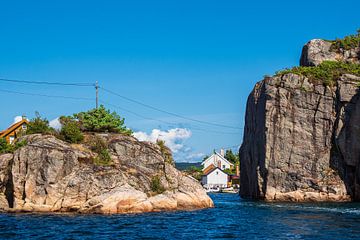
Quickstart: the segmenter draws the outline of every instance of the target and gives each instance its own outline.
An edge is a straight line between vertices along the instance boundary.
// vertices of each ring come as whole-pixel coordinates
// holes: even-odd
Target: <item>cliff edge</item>
[[[268,77],[257,83],[248,99],[246,111],[244,137],[240,152],[241,176],[241,187],[240,194],[243,198],[262,199],[269,201],[343,201],[360,200],[360,102],[359,97],[360,75],[360,50],[359,39],[355,44],[344,47],[336,41],[317,40],[311,41],[304,46],[300,62],[302,66],[278,72],[274,77]]]

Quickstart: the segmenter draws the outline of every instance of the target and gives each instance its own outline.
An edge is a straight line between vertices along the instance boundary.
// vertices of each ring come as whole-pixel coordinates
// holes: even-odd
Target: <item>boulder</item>
[[[95,134],[107,143],[111,158],[111,164],[101,165],[93,163],[96,155],[87,144],[73,145],[68,144],[52,136],[36,135],[25,136],[22,140],[27,142],[26,146],[19,149],[13,154],[0,155],[0,207],[3,211],[28,212],[67,212],[112,214],[117,213],[136,213],[156,211],[198,209],[212,207],[213,203],[198,182],[176,170],[172,164],[165,161],[159,147],[155,144],[139,141],[132,137],[114,134]],[[154,190],[152,186],[154,178],[158,178],[161,186],[161,191]],[[86,139],[96,136],[90,135]]]

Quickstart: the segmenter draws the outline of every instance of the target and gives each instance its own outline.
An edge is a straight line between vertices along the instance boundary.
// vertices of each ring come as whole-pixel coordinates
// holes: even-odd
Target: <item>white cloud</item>
[[[156,142],[157,140],[161,140],[165,141],[166,146],[167,146],[171,149],[173,153],[177,153],[182,150],[184,149],[184,141],[192,136],[192,132],[190,130],[182,128],[176,128],[165,131],[164,131],[157,129],[153,129],[150,135],[144,132],[137,132],[133,133],[134,137],[141,141],[145,141]]]
[[[14,122],[12,123],[16,123],[19,122],[23,120],[23,116],[17,116],[14,118]]]
[[[188,154],[190,155],[186,156],[186,160],[197,161],[202,161],[206,154],[202,153],[191,153],[193,154]]]
[[[56,118],[54,119],[49,122],[49,126],[57,130],[60,130],[62,126],[59,120],[59,118]]]

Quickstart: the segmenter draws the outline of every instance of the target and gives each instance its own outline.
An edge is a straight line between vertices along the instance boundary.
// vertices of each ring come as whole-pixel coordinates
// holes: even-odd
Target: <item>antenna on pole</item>
[[[98,109],[98,90],[99,88],[98,81],[95,82],[96,96],[96,109]]]

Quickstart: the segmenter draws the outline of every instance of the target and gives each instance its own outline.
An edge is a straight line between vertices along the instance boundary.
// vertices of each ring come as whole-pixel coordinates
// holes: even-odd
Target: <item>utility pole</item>
[[[99,87],[98,82],[97,80],[95,84],[96,94],[96,109],[98,109],[98,91]]]

